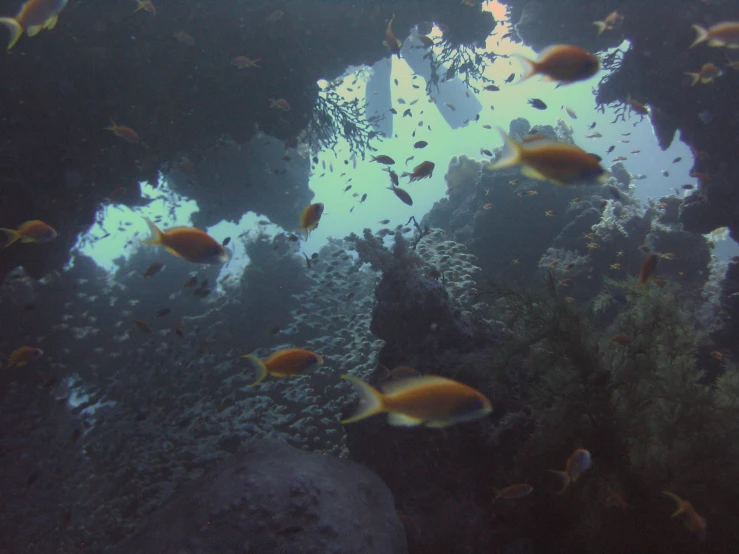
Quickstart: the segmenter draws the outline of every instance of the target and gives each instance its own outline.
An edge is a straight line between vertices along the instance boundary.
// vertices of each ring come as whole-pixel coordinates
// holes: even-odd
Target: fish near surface
[[[512,54],[524,64],[525,71],[520,83],[535,75],[540,74],[545,76],[550,80],[558,82],[560,85],[572,83],[588,79],[597,73],[600,68],[600,62],[596,56],[576,46],[562,44],[551,46],[542,51],[537,60],[533,61],[518,54]]]
[[[144,218],[151,232],[151,237],[140,242],[151,245],[162,245],[169,253],[193,263],[210,264],[225,264],[228,260],[228,256],[224,247],[204,231],[190,227],[176,227],[162,232],[149,218]]]
[[[473,388],[453,380],[438,376],[426,376],[409,378],[387,384],[384,388],[384,392],[380,392],[361,380],[351,375],[341,376],[351,383],[360,396],[360,403],[355,415],[341,421],[345,424],[355,422],[380,413],[388,413],[388,424],[395,426],[416,426],[423,425],[433,428],[444,428],[460,422],[477,420],[484,417],[492,411],[491,404],[485,396]]]
[[[323,364],[323,360],[321,356],[313,352],[304,349],[294,348],[289,348],[277,351],[264,360],[262,360],[252,355],[245,355],[241,358],[246,358],[256,363],[258,367],[257,378],[251,386],[257,385],[269,375],[278,377],[299,375],[305,370],[315,366]]]
[[[589,181],[596,181],[602,184],[607,180],[608,172],[600,164],[597,158],[574,145],[548,140],[540,140],[524,145],[519,144],[503,131],[499,129],[504,141],[504,150],[499,159],[486,167],[490,170],[501,169],[516,165],[523,165],[522,173],[531,178],[545,180],[549,180],[561,185],[572,185]]]
[[[0,228],[1,231],[8,235],[8,241],[3,248],[7,247],[19,240],[23,243],[45,243],[54,240],[57,236],[57,231],[43,221],[37,220],[32,220],[24,223],[16,230],[4,228]]]
[[[314,203],[304,208],[301,214],[299,227],[305,238],[307,238],[311,231],[318,227],[324,208],[324,203]]]
[[[4,17],[0,19],[0,24],[5,25],[8,29],[10,33],[8,48],[9,51],[16,43],[25,30],[29,36],[34,36],[44,29],[53,29],[57,23],[59,14],[67,4],[67,0],[28,0],[21,7],[17,15],[13,18]]]

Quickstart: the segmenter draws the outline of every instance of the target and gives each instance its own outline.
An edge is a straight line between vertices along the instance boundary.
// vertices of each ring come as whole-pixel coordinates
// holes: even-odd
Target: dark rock
[[[281,552],[334,554],[404,554],[407,549],[403,528],[395,511],[391,494],[381,479],[364,467],[347,460],[303,452],[277,441],[263,440],[249,443],[245,449],[210,471],[152,515],[147,525],[112,550],[117,554],[206,553],[253,553],[264,554]]]

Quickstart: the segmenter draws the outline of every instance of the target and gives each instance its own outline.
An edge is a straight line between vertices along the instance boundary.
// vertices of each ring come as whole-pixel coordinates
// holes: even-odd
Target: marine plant
[[[487,52],[483,49],[461,44],[455,44],[445,38],[440,44],[440,50],[434,54],[429,53],[431,74],[427,81],[427,93],[432,94],[432,86],[438,93],[440,84],[458,77],[464,82],[465,86],[477,94],[481,93],[480,83],[484,85],[493,83],[493,80],[485,75],[485,69],[498,57],[495,53]]]

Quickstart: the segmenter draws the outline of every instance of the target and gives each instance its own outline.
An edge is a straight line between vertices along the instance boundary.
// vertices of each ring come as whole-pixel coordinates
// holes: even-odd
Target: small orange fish
[[[144,278],[152,276],[156,274],[161,270],[163,266],[163,262],[153,262],[142,275]]]
[[[139,11],[143,9],[148,12],[153,16],[157,16],[157,11],[154,5],[151,0],[135,0],[137,4],[137,8],[135,9],[134,13]]]
[[[660,256],[656,253],[650,253],[645,259],[640,270],[638,285],[646,286],[654,276],[659,262]]]
[[[691,86],[695,85],[699,82],[703,84],[708,84],[713,82],[715,78],[723,75],[722,70],[712,63],[706,63],[702,65],[700,72],[695,73],[689,72],[683,73],[691,77]]]
[[[663,491],[663,494],[673,499],[677,505],[676,511],[672,515],[672,517],[682,516],[686,527],[690,531],[694,533],[699,540],[704,540],[706,536],[707,524],[705,519],[699,515],[690,502],[681,498],[677,495],[669,491]]]
[[[609,31],[614,30],[620,27],[624,21],[624,17],[617,12],[618,11],[614,11],[606,17],[604,21],[596,21],[592,24],[598,27],[598,35],[605,31]]]
[[[277,99],[269,99],[270,105],[269,107],[272,108],[277,109],[284,112],[290,111],[291,107],[287,100],[283,98]]]
[[[550,140],[539,140],[527,145],[522,145],[516,142],[501,129],[499,129],[504,141],[504,151],[496,162],[487,166],[487,170],[495,170],[517,165],[523,165],[522,173],[530,178],[549,180],[561,185],[572,185],[585,181],[605,182],[609,173],[603,168],[595,157],[574,145]]]
[[[403,173],[401,177],[409,176],[409,183],[426,178],[432,177],[435,166],[434,162],[425,161],[418,165],[414,168],[412,173]]]
[[[238,56],[233,58],[230,65],[233,65],[239,69],[252,68],[259,68],[260,66],[258,65],[261,60],[260,59],[252,60],[245,56]]]
[[[34,36],[44,29],[53,29],[57,23],[59,14],[67,4],[67,0],[28,0],[21,7],[17,15],[13,18],[4,17],[0,18],[0,24],[5,25],[8,29],[10,33],[8,48],[9,51],[16,43],[25,30],[30,38]]]
[[[116,124],[112,119],[109,126],[104,128],[104,130],[112,131],[115,135],[132,144],[138,143],[142,142],[139,136],[132,128],[125,126],[120,126]]]
[[[312,367],[323,364],[323,360],[321,356],[313,352],[307,350],[296,348],[290,348],[276,351],[266,359],[262,360],[252,355],[245,355],[241,358],[248,358],[258,365],[257,379],[251,386],[257,385],[269,375],[278,377],[298,375],[304,371]]]
[[[23,243],[45,243],[54,240],[57,236],[56,230],[40,220],[32,220],[24,223],[16,230],[4,228],[0,228],[1,231],[8,235],[8,240],[3,249],[7,247],[19,240]]]
[[[312,230],[318,227],[324,208],[324,203],[314,203],[304,208],[300,217],[300,229],[306,239]]]
[[[187,33],[183,31],[178,31],[171,36],[176,39],[180,42],[188,46],[195,46],[195,40],[192,36]]]
[[[383,387],[384,392],[380,392],[361,380],[351,375],[341,375],[353,385],[360,398],[358,409],[354,415],[340,422],[344,424],[355,422],[380,413],[388,413],[388,424],[395,426],[414,426],[423,425],[433,428],[443,428],[461,422],[483,418],[493,410],[488,399],[478,391],[464,384],[439,376],[426,376],[409,378],[390,383]]]
[[[543,50],[536,61],[530,60],[518,54],[512,54],[524,64],[525,71],[520,83],[537,74],[545,75],[550,80],[555,81],[562,85],[588,79],[599,71],[600,65],[598,58],[577,46],[561,44],[551,46]]]
[[[149,218],[144,218],[149,227],[151,235],[149,239],[140,241],[145,244],[164,246],[169,253],[193,263],[212,264],[225,264],[228,260],[228,255],[222,245],[205,232],[195,228],[187,227],[176,227],[162,232]]]
[[[413,206],[413,202],[412,198],[408,192],[401,188],[393,186],[389,187],[387,186],[388,190],[392,190],[397,197],[404,203],[409,206]]]
[[[522,498],[533,492],[533,486],[524,483],[507,486],[502,489],[494,489],[495,496],[493,500],[494,502],[500,499],[509,500]]]
[[[574,451],[567,460],[565,471],[548,470],[562,478],[563,484],[562,488],[556,494],[563,494],[572,482],[574,482],[589,469],[592,463],[592,457],[589,451],[581,448]]]
[[[720,351],[714,350],[709,353],[710,356],[715,359],[720,361],[723,360],[723,355]]]
[[[390,50],[391,54],[396,54],[399,59],[400,57],[400,52],[402,44],[396,37],[393,32],[391,27],[395,17],[395,13],[393,15],[388,23],[385,33],[385,39],[382,43]]]
[[[40,358],[44,353],[43,349],[26,346],[22,346],[12,352],[8,359],[8,364],[6,368],[7,369],[14,367],[21,367],[27,365],[27,364]]]
[[[649,114],[649,110],[647,106],[640,102],[631,98],[629,95],[625,101],[625,102],[629,107],[630,111],[637,113],[638,115],[645,116]]]
[[[145,321],[137,319],[133,319],[132,322],[133,324],[145,333],[150,334],[152,330],[150,326]]]
[[[718,47],[739,48],[739,22],[721,22],[706,29],[698,25],[692,25],[693,29],[697,32],[697,37],[690,47],[691,48],[703,42],[707,42],[709,46]]]

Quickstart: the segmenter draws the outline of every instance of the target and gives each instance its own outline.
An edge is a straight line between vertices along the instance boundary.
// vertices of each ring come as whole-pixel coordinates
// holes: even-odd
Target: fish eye
[[[38,358],[42,356],[43,354],[43,350],[39,349],[35,349],[34,353],[33,354],[35,358]]]

